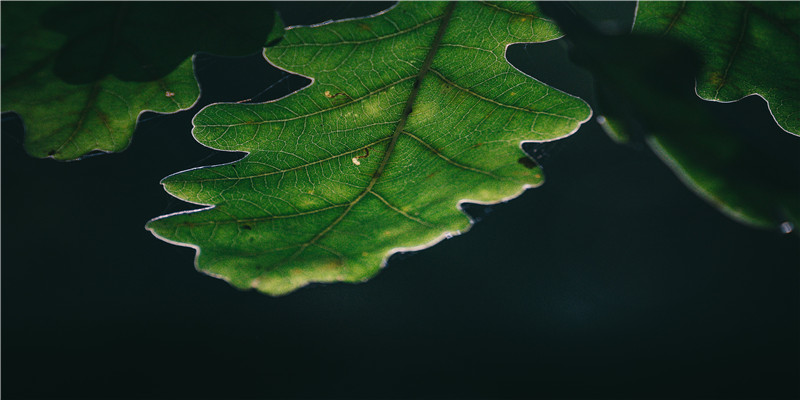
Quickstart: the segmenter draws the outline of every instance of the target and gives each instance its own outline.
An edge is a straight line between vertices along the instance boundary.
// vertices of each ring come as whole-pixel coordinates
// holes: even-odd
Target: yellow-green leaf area
[[[683,41],[699,53],[705,65],[698,76],[696,91],[703,99],[727,102],[735,101],[752,94],[759,94],[766,100],[777,123],[785,130],[796,135],[800,135],[800,51],[800,2],[639,2],[633,33],[648,33],[662,35]]]
[[[422,248],[469,229],[470,221],[457,207],[462,200],[491,203],[506,200],[543,181],[542,172],[520,149],[521,141],[550,141],[569,135],[590,117],[591,111],[583,101],[545,85],[518,71],[505,60],[505,50],[510,43],[545,41],[560,37],[559,31],[530,3],[402,3],[376,16],[309,27],[289,28],[280,44],[264,51],[266,59],[280,68],[314,78],[311,85],[285,98],[262,104],[216,104],[203,109],[194,119],[194,137],[204,145],[223,150],[249,153],[236,163],[183,171],[161,181],[167,191],[178,198],[213,207],[164,216],[150,221],[147,228],[164,240],[197,248],[197,269],[226,280],[240,288],[254,288],[273,295],[285,294],[311,282],[362,281],[376,274],[393,252]]]
[[[27,152],[36,157],[50,157],[61,160],[75,159],[93,151],[114,152],[124,150],[130,142],[139,114],[145,111],[171,113],[191,107],[200,94],[193,70],[192,59],[194,52],[205,51],[222,55],[243,55],[259,51],[265,43],[281,33],[281,29],[270,31],[276,26],[274,10],[268,5],[248,3],[113,2],[9,2],[3,4],[2,23],[3,60],[2,77],[2,111],[15,111],[22,117],[26,128],[24,143]]]

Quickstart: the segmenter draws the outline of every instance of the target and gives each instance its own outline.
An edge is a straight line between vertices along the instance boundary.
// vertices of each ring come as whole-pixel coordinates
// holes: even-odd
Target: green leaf
[[[657,34],[687,43],[700,55],[704,65],[697,78],[697,94],[704,99],[725,102],[735,101],[752,94],[758,94],[766,100],[777,123],[785,130],[796,135],[800,135],[800,60],[800,2],[639,2],[633,33]]]
[[[204,109],[194,118],[194,137],[205,145],[222,150],[248,152],[244,158],[232,164],[190,170],[167,177],[162,182],[167,191],[180,199],[214,207],[164,216],[150,221],[146,227],[165,241],[197,248],[196,268],[242,288],[252,287],[273,295],[285,294],[310,282],[363,281],[376,274],[392,253],[423,248],[470,229],[470,221],[456,206],[463,201],[489,203],[507,200],[542,182],[542,171],[520,148],[521,141],[549,141],[569,135],[590,117],[591,111],[583,101],[549,87],[516,70],[505,60],[505,49],[510,43],[553,40],[560,35],[553,23],[543,18],[531,3],[400,3],[389,11],[370,18],[289,29],[280,45],[265,50],[265,57],[275,66],[314,78],[313,84],[287,97],[266,104],[217,104]]]
[[[25,148],[32,156],[74,159],[92,151],[114,152],[124,150],[130,142],[139,113],[147,110],[167,113],[189,108],[199,97],[199,89],[192,70],[192,55],[200,50],[222,55],[246,55],[257,51],[282,31],[271,7],[262,3],[184,3],[164,2],[104,3],[98,2],[82,3],[10,2],[3,5],[2,24],[3,55],[2,86],[3,111],[15,111],[23,117],[26,125]]]
[[[796,138],[784,134],[770,135],[763,132],[744,132],[734,126],[724,125],[711,114],[706,103],[696,96],[692,87],[693,77],[700,68],[699,56],[685,45],[673,39],[640,34],[609,36],[596,31],[589,22],[563,8],[549,4],[543,9],[554,17],[572,44],[571,57],[594,74],[600,124],[614,140],[624,142],[634,137],[643,138],[687,186],[728,216],[743,223],[759,227],[791,229],[786,221],[798,226],[800,214],[800,177],[796,155],[800,150]],[[780,153],[789,153],[791,157],[781,158]]]

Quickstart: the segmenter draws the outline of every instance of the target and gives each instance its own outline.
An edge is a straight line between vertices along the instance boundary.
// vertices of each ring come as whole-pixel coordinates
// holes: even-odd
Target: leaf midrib
[[[445,10],[442,19],[425,60],[418,73],[400,120],[397,125],[390,142],[379,165],[366,188],[354,199],[340,215],[324,229],[307,242],[301,245],[300,248],[285,261],[277,265],[278,266],[292,261],[302,254],[305,249],[314,244],[343,220],[353,208],[357,204],[370,192],[383,173],[387,164],[393,153],[395,147],[399,138],[402,133],[410,115],[415,101],[420,90],[422,81],[429,71],[451,18],[457,2],[449,2]]]

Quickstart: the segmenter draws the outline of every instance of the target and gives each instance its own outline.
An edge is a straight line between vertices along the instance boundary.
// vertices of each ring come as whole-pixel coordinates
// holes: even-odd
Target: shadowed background
[[[468,233],[414,254],[393,256],[386,269],[366,284],[315,285],[279,299],[239,290],[193,270],[193,250],[162,243],[142,228],[149,218],[191,207],[165,194],[157,181],[179,170],[234,160],[238,154],[215,152],[196,143],[190,134],[192,115],[209,102],[276,98],[305,85],[303,80],[270,67],[259,55],[233,60],[199,54],[195,65],[203,96],[192,110],[168,116],[143,114],[131,145],[125,152],[66,163],[30,158],[22,148],[22,124],[9,113],[2,120],[2,393],[5,398],[130,398],[577,397],[658,397],[783,398],[800,396],[800,249],[797,236],[752,229],[729,220],[686,189],[645,146],[617,146],[590,120],[576,135],[549,146],[526,146],[544,165],[547,183],[508,203],[491,206],[464,206],[480,222]],[[548,84],[591,101],[591,77],[569,63],[561,40],[544,44],[511,46],[508,57],[516,66]],[[300,3],[277,6],[287,26],[364,15],[386,8],[385,4]],[[762,99],[751,97],[734,104],[707,104],[731,125],[780,134]],[[631,20],[633,4],[606,4],[593,14],[597,20]]]

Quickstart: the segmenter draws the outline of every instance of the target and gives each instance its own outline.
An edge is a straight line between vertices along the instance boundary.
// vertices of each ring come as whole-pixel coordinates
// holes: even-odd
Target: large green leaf
[[[586,20],[563,6],[548,4],[542,8],[556,19],[572,45],[571,54],[573,59],[594,74],[597,91],[599,122],[614,139],[624,141],[632,137],[642,137],[687,186],[729,216],[741,222],[759,227],[789,230],[800,222],[800,175],[797,156],[800,146],[795,137],[781,133],[747,132],[736,126],[720,123],[709,110],[709,104],[696,97],[693,88],[693,79],[702,64],[692,49],[674,39],[640,34],[609,36],[599,32]]]
[[[705,99],[726,102],[735,101],[752,94],[760,94],[768,103],[775,119],[782,128],[796,135],[800,135],[800,2],[639,2],[633,33],[658,34],[687,43],[699,53],[704,64],[697,79],[697,94]]]
[[[26,126],[25,147],[32,156],[73,159],[95,150],[109,152],[124,150],[129,143],[139,114],[147,110],[166,113],[188,108],[198,99],[199,89],[192,70],[192,55],[200,50],[222,55],[243,55],[255,52],[282,31],[280,23],[275,24],[275,14],[271,7],[262,3],[184,3],[162,2],[108,3],[99,2],[79,3],[8,2],[3,4],[2,23],[3,59],[2,78],[2,111],[15,111],[24,118]]]
[[[571,134],[590,117],[591,111],[584,102],[545,85],[516,70],[504,58],[509,43],[553,40],[560,35],[554,24],[543,18],[532,3],[400,3],[389,11],[370,18],[289,29],[280,45],[264,50],[268,61],[281,68],[314,78],[313,84],[288,97],[264,104],[217,104],[204,109],[194,118],[196,140],[220,150],[248,152],[244,158],[232,164],[190,170],[167,177],[162,182],[169,194],[210,208],[164,216],[150,221],[147,227],[162,239],[197,248],[197,268],[242,288],[253,287],[276,296],[313,282],[361,281],[375,275],[391,253],[422,248],[467,230],[471,222],[456,206],[462,201],[490,203],[509,199],[542,182],[541,170],[520,148],[521,141],[549,141]]]

